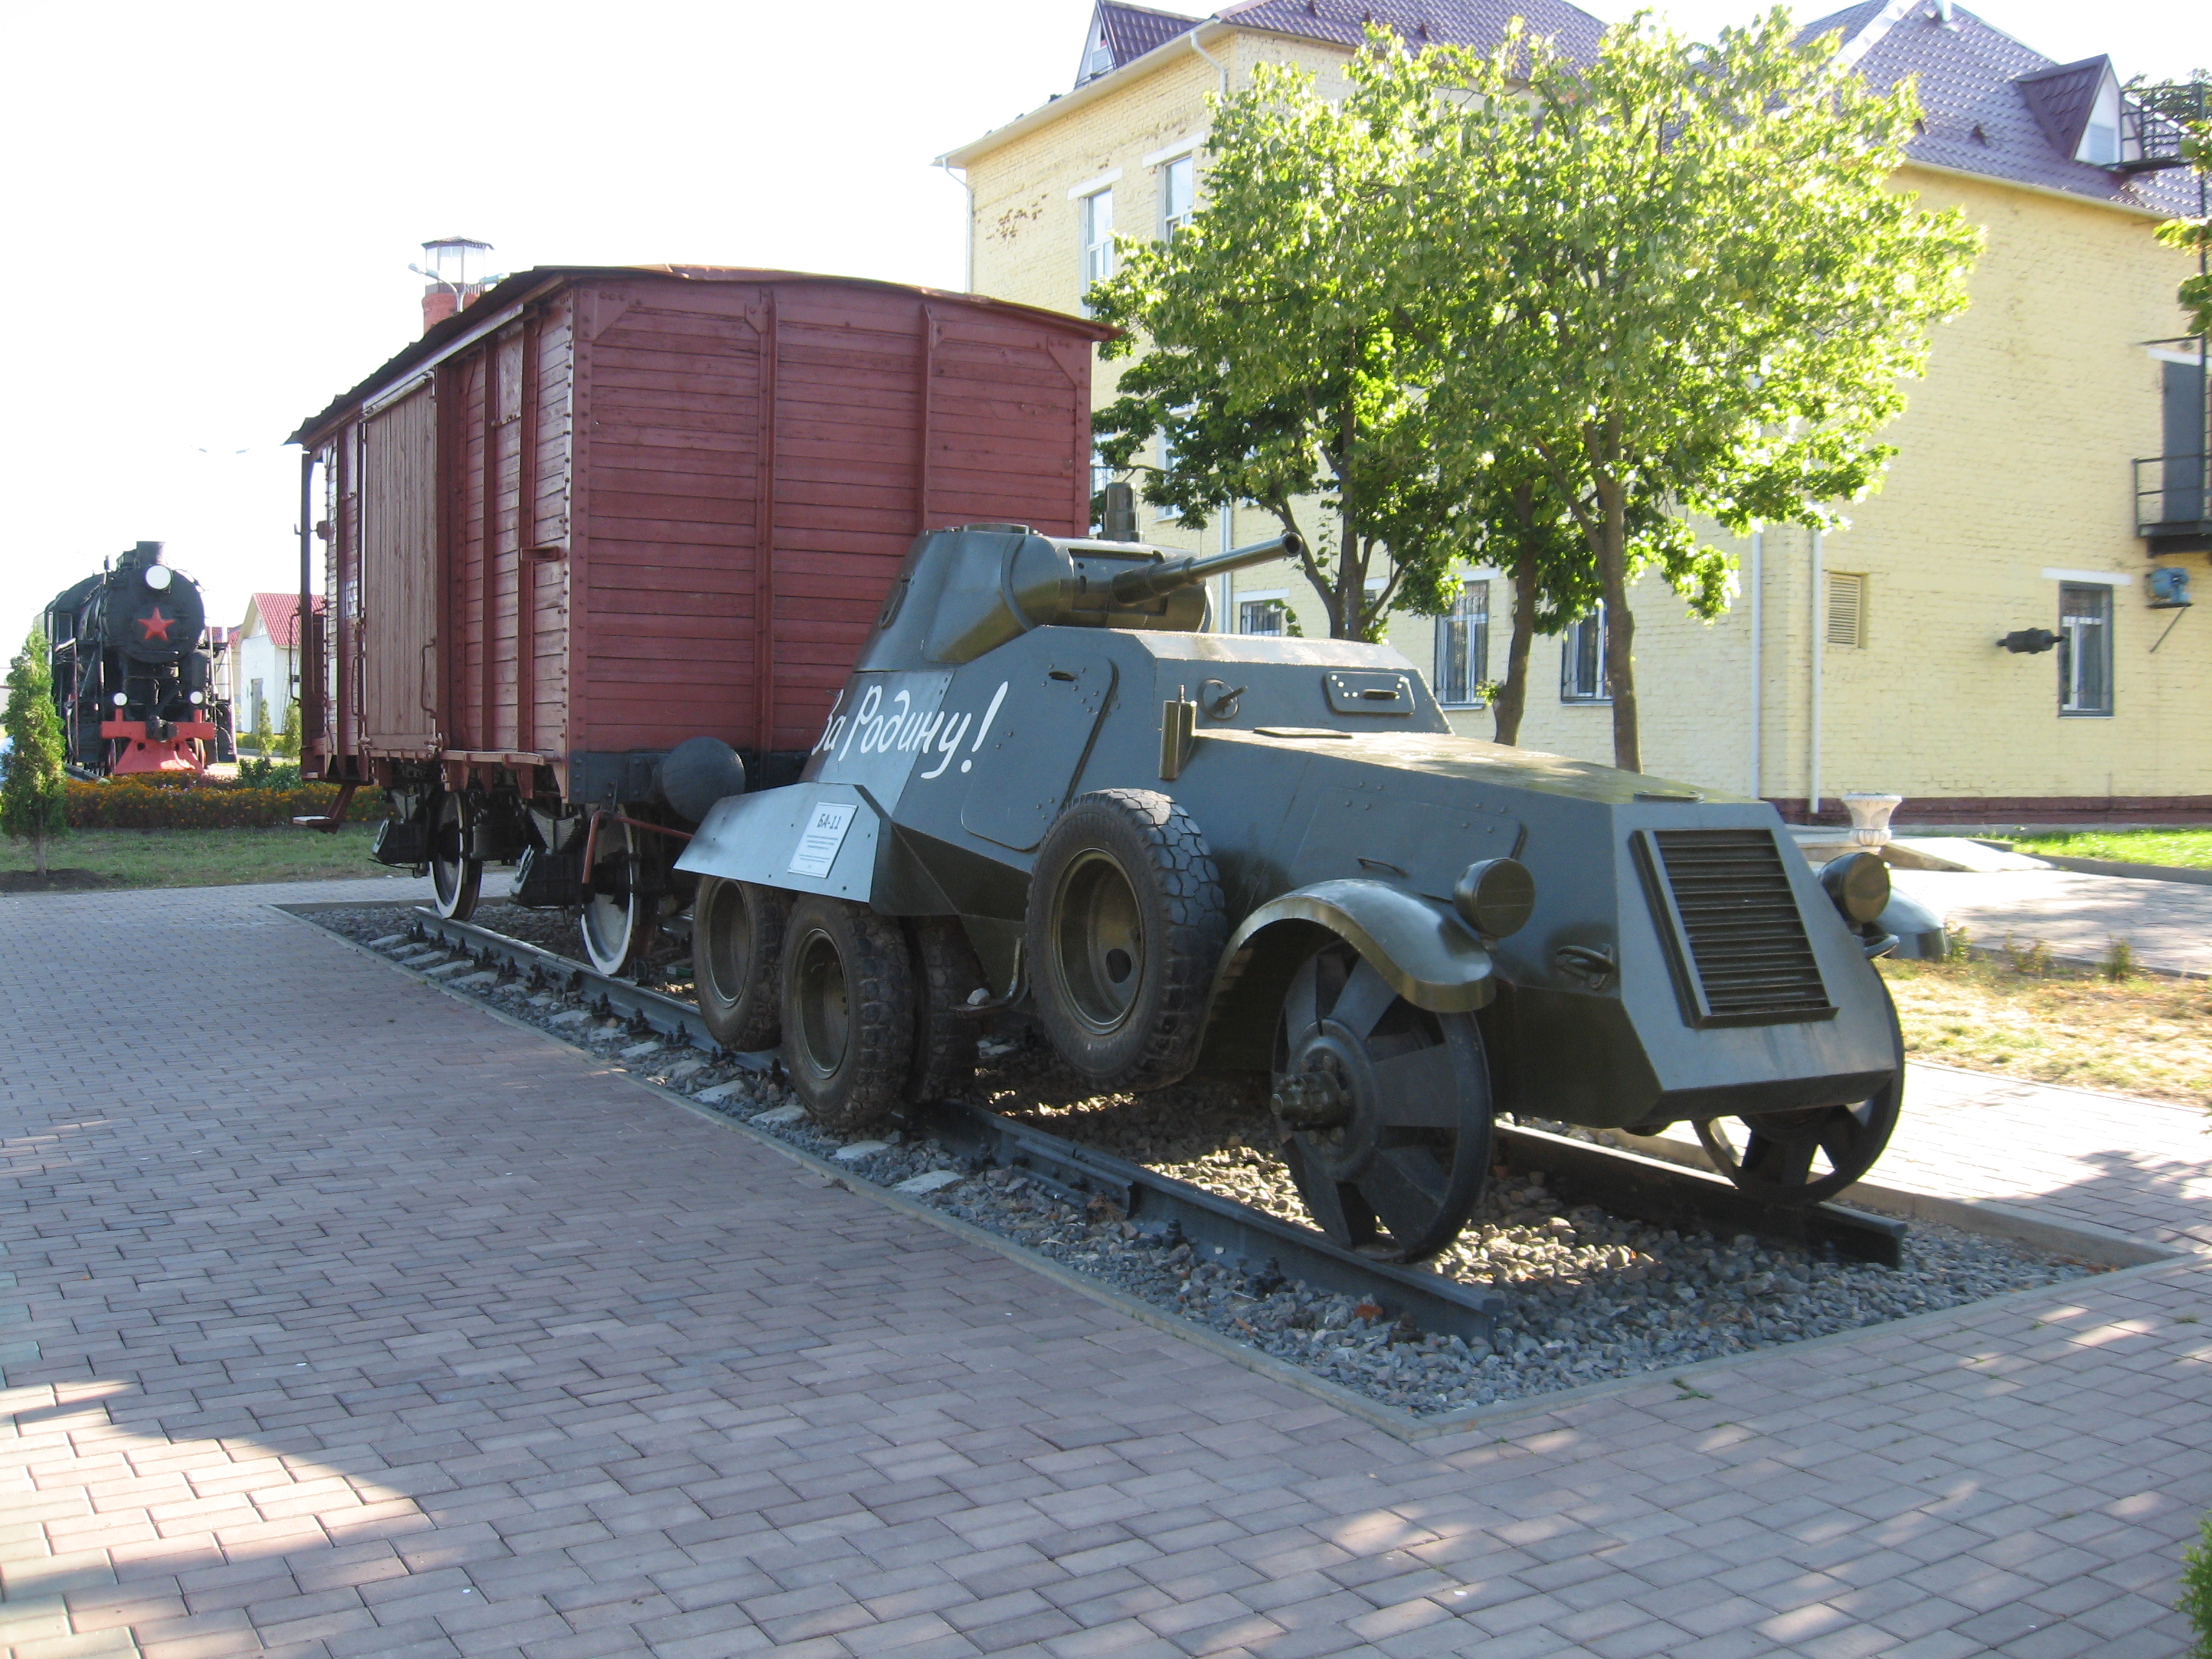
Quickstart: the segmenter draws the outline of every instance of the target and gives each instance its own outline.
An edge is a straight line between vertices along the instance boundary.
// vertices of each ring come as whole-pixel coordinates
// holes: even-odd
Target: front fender
[[[1401,997],[1418,1006],[1434,1012],[1472,1012],[1490,1005],[1498,994],[1492,956],[1449,907],[1375,879],[1344,878],[1317,883],[1279,896],[1253,911],[1232,933],[1214,981],[1213,1000],[1218,1009],[1224,995],[1266,951],[1267,936],[1279,929],[1309,937],[1316,927],[1350,944]]]

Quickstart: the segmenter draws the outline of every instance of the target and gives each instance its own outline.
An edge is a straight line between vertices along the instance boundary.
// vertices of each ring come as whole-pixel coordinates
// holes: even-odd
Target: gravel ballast
[[[425,974],[448,966],[441,981],[617,1061],[641,1076],[837,1165],[841,1171],[968,1221],[1081,1273],[1391,1407],[1424,1416],[1505,1401],[1830,1334],[2082,1277],[2094,1270],[2009,1240],[1915,1221],[1899,1268],[1848,1261],[1752,1239],[1661,1228],[1559,1200],[1536,1175],[1494,1180],[1462,1237],[1426,1267],[1505,1293],[1509,1307],[1488,1343],[1422,1333],[1386,1322],[1375,1304],[1194,1256],[1190,1245],[1140,1230],[1103,1200],[1079,1207],[1018,1172],[976,1164],[896,1127],[844,1137],[819,1129],[775,1079],[592,1013],[583,997],[538,990],[468,966],[461,954],[408,939],[406,909],[369,906],[314,912],[310,919]],[[973,1097],[978,1104],[1304,1225],[1310,1224],[1273,1143],[1262,1088],[1243,1079],[1200,1079],[1143,1095],[1097,1095],[1022,1032],[987,1041]],[[574,914],[491,903],[477,911],[476,924],[574,958],[579,948]],[[689,962],[669,962],[665,985],[680,986]]]

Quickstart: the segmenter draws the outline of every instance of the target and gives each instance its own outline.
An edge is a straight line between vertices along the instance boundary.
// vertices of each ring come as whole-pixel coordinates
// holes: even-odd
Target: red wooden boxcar
[[[328,605],[303,655],[303,769],[310,776],[385,791],[392,816],[378,838],[384,862],[430,866],[444,910],[468,909],[483,861],[520,860],[516,896],[526,902],[584,905],[595,959],[611,952],[612,905],[632,933],[668,906],[678,811],[665,757],[686,739],[712,738],[777,781],[812,742],[915,535],[947,524],[994,520],[1079,535],[1089,524],[1090,365],[1099,325],[1027,307],[862,279],[705,267],[535,269],[502,281],[302,425],[301,561],[303,593],[320,536]],[[716,778],[711,751],[687,746],[694,795]]]

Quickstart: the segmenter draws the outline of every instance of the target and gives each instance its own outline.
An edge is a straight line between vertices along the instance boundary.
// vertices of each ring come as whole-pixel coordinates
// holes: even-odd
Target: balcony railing
[[[2212,456],[2195,454],[2141,458],[2135,461],[2137,534],[2145,538],[2160,538],[2212,536]]]

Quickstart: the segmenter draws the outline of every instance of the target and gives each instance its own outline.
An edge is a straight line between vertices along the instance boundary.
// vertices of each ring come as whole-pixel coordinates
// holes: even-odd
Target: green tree
[[[2131,96],[2182,128],[2181,153],[2201,175],[2212,175],[2212,122],[2203,115],[2212,92],[2212,73],[2199,68],[2184,82],[2154,87],[2132,81],[2128,89]],[[2160,225],[2156,234],[2164,244],[2198,254],[2200,273],[2182,282],[2178,296],[2189,318],[2189,331],[2195,334],[2212,334],[2212,275],[2206,272],[2212,263],[2212,218],[2201,215],[2179,216]]]
[[[0,830],[12,839],[31,841],[36,873],[42,877],[47,873],[47,842],[64,828],[65,782],[63,737],[52,690],[47,640],[42,628],[35,626],[8,672],[6,707],[0,721],[9,741],[8,751],[0,760]]]
[[[257,756],[266,758],[272,753],[274,738],[268,719],[266,704],[264,699],[256,696],[254,701],[253,719],[241,747],[250,746]]]
[[[1476,527],[1464,515],[1467,435],[1438,432],[1424,394],[1440,349],[1437,297],[1416,282],[1411,259],[1429,209],[1413,196],[1432,88],[1393,53],[1368,51],[1352,62],[1350,93],[1334,104],[1319,95],[1310,75],[1285,65],[1261,65],[1249,88],[1216,104],[1204,209],[1170,241],[1120,243],[1121,270],[1090,290],[1091,314],[1127,331],[1101,355],[1137,358],[1095,420],[1103,460],[1142,474],[1141,496],[1196,529],[1224,501],[1249,501],[1310,542],[1302,572],[1322,600],[1332,638],[1376,639],[1393,609],[1438,612],[1457,592],[1453,562],[1472,546]],[[1322,522],[1301,527],[1293,509],[1299,497],[1319,497]],[[1164,465],[1139,460],[1153,441],[1164,439]]]
[[[2212,1659],[2212,1513],[2200,1519],[2199,1541],[2185,1553],[2181,1596],[2176,1606],[2189,1620],[2196,1638],[2189,1659]]]
[[[301,717],[299,702],[295,698],[287,705],[282,730],[274,739],[275,753],[289,758],[296,758],[300,753],[301,743]]]
[[[1492,56],[1437,48],[1418,60],[1435,83],[1466,90],[1425,133],[1413,195],[1451,207],[1428,218],[1419,276],[1453,301],[1452,349],[1430,405],[1464,423],[1486,426],[1492,449],[1535,466],[1582,537],[1607,610],[1606,667],[1617,766],[1641,769],[1628,586],[1652,565],[1705,617],[1726,605],[1733,565],[1699,536],[1693,513],[1741,534],[1760,523],[1838,524],[1832,507],[1872,490],[1893,449],[1875,435],[1905,405],[1901,383],[1924,366],[1929,324],[1960,310],[1980,235],[1958,212],[1929,213],[1890,185],[1917,110],[1909,82],[1882,96],[1833,65],[1834,36],[1800,45],[1787,12],[1779,9],[1705,46],[1638,20],[1607,29],[1596,62],[1582,66],[1516,27]]]

